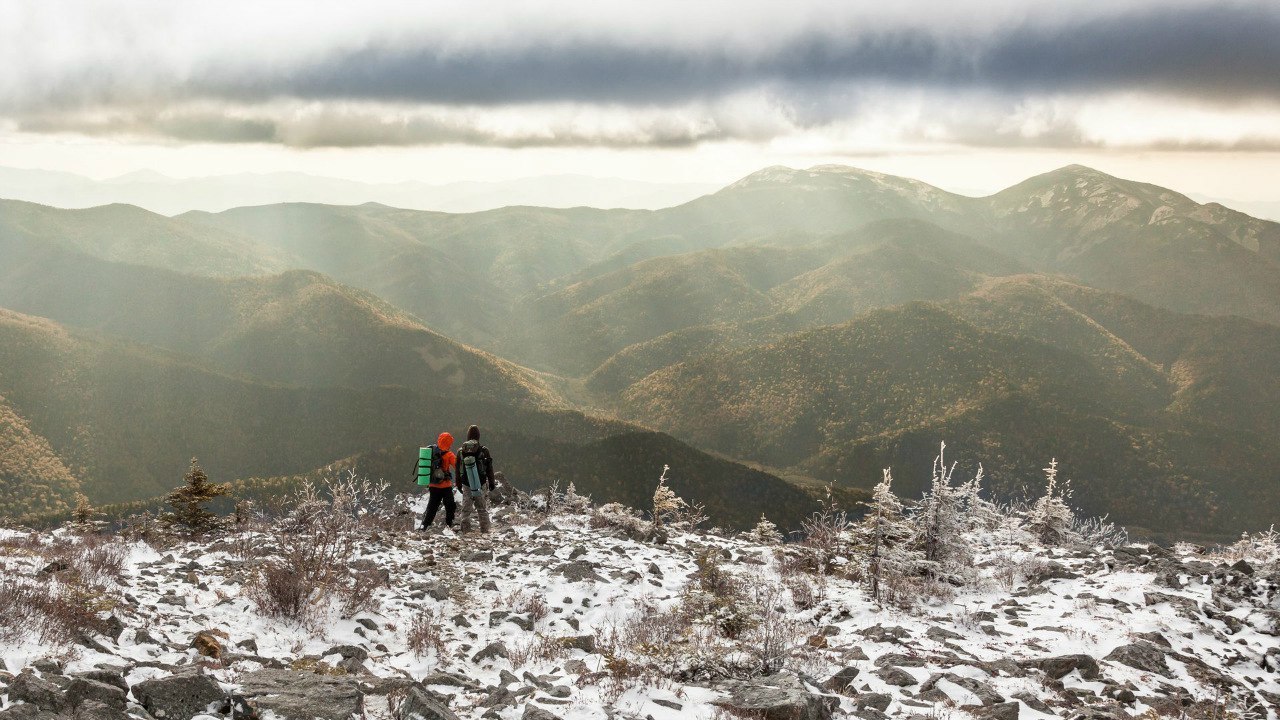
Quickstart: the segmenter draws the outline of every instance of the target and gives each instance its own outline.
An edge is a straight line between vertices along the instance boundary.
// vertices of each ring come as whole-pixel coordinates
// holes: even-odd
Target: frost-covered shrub
[[[824,575],[833,571],[837,565],[846,562],[850,552],[850,538],[848,534],[851,523],[847,513],[837,507],[834,494],[834,485],[830,482],[826,487],[824,497],[820,502],[820,510],[801,523],[805,538],[801,545],[813,552],[813,560],[819,573]]]
[[[1082,543],[1088,546],[1094,547],[1098,546],[1111,548],[1124,546],[1129,544],[1130,540],[1127,529],[1114,523],[1107,521],[1107,517],[1082,518],[1073,516],[1070,528],[1073,535]]]
[[[742,646],[757,664],[754,672],[763,676],[783,670],[792,654],[805,638],[804,626],[796,618],[795,614],[786,610],[783,595],[783,588],[773,583],[753,584],[751,604],[758,614],[756,620],[742,636]]]
[[[632,509],[620,503],[608,503],[593,510],[590,516],[589,525],[594,529],[613,528],[619,529],[630,535],[636,535],[645,531],[647,523]]]
[[[83,534],[99,532],[107,525],[102,520],[103,514],[94,507],[83,493],[77,492],[73,496],[74,504],[71,514],[70,528],[74,532]]]
[[[1267,531],[1251,534],[1246,532],[1234,543],[1220,549],[1214,553],[1215,559],[1229,563],[1234,563],[1242,560],[1265,568],[1280,569],[1280,535],[1272,525]]]
[[[368,523],[379,523],[385,516],[371,494],[377,486],[339,480],[328,484],[324,494],[310,481],[297,493],[295,506],[291,512],[271,525],[268,532],[269,540],[262,548],[264,556],[258,574],[247,586],[249,596],[265,615],[306,623],[325,609],[330,598],[338,600],[345,615],[369,608],[375,603],[374,593],[389,580],[385,571],[358,561],[358,544]]]
[[[691,529],[704,522],[707,518],[702,505],[689,503],[677,495],[667,484],[667,473],[671,468],[665,464],[653,496],[652,513],[652,520],[655,528],[666,526],[684,529]]]

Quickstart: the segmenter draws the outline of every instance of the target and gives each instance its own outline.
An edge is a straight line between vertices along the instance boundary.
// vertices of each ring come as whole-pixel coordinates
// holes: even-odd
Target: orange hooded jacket
[[[450,451],[454,441],[453,436],[447,432],[443,432],[438,436],[437,445],[442,453],[441,462],[442,468],[448,476],[441,482],[432,482],[428,487],[435,488],[452,488],[454,484],[454,478],[456,463],[456,454]]]

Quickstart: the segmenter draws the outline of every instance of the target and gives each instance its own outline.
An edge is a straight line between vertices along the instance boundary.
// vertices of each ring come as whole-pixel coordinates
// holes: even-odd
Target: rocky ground
[[[1274,569],[1226,563],[1182,546],[1178,552],[1141,544],[1112,549],[1043,548],[1010,531],[980,538],[976,564],[983,581],[905,610],[872,604],[861,586],[837,575],[805,575],[788,566],[786,548],[698,531],[648,539],[576,514],[524,519],[512,514],[487,538],[394,531],[372,532],[358,544],[358,557],[387,572],[369,607],[345,617],[335,603],[302,622],[265,617],[245,591],[261,560],[245,549],[268,539],[251,533],[160,548],[128,543],[107,630],[64,645],[47,645],[20,629],[0,646],[0,719],[152,717],[161,720],[234,717],[451,719],[754,718],[809,720],[846,717],[1013,718],[1235,717],[1280,720],[1280,596]],[[60,535],[37,538],[3,530],[0,557],[6,574],[57,583],[60,571],[37,549]],[[742,597],[741,607],[700,605],[710,615],[681,622],[698,579],[700,560],[713,559]],[[752,614],[741,633],[724,630],[742,607]]]

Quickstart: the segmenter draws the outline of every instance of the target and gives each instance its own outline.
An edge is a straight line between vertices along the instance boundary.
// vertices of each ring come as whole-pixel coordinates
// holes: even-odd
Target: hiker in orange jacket
[[[441,467],[444,476],[438,479],[433,477],[429,486],[429,501],[423,520],[422,530],[431,528],[439,507],[442,501],[446,510],[445,521],[447,527],[452,528],[456,507],[453,492],[456,474],[456,456],[451,450],[454,439],[450,433],[444,432],[438,436],[437,445],[441,453]]]

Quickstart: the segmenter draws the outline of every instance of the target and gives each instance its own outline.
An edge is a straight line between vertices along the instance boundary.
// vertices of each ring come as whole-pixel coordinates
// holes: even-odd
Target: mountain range
[[[98,502],[147,498],[171,486],[192,453],[223,478],[300,474],[339,460],[390,476],[407,450],[439,428],[492,426],[495,447],[528,483],[570,478],[602,500],[642,501],[664,464],[673,465],[673,486],[715,510],[712,520],[740,526],[764,513],[793,529],[812,507],[813,487],[829,480],[859,493],[877,482],[882,466],[925,468],[943,439],[965,475],[982,463],[992,492],[1005,499],[1038,493],[1039,469],[1057,456],[1082,508],[1152,532],[1225,534],[1275,522],[1280,485],[1268,476],[1280,454],[1280,225],[1161,188],[1070,165],[985,197],[958,196],[917,181],[839,166],[764,169],[714,193],[660,210],[513,207],[459,214],[363,205],[275,204],[167,217],[125,205],[66,210],[22,201],[0,201],[0,354],[0,497],[12,513],[56,510],[79,485]]]
[[[152,171],[139,171],[101,180],[66,172],[0,167],[0,197],[70,208],[85,208],[110,204],[130,204],[167,216],[195,210],[219,211],[242,206],[290,202],[350,204],[373,202],[413,209],[455,212],[472,212],[510,206],[660,208],[679,204],[718,188],[704,183],[655,183],[623,179],[564,174],[485,182],[470,181],[435,184],[415,181],[391,182],[364,182],[292,172],[244,173],[216,176],[176,178]]]

